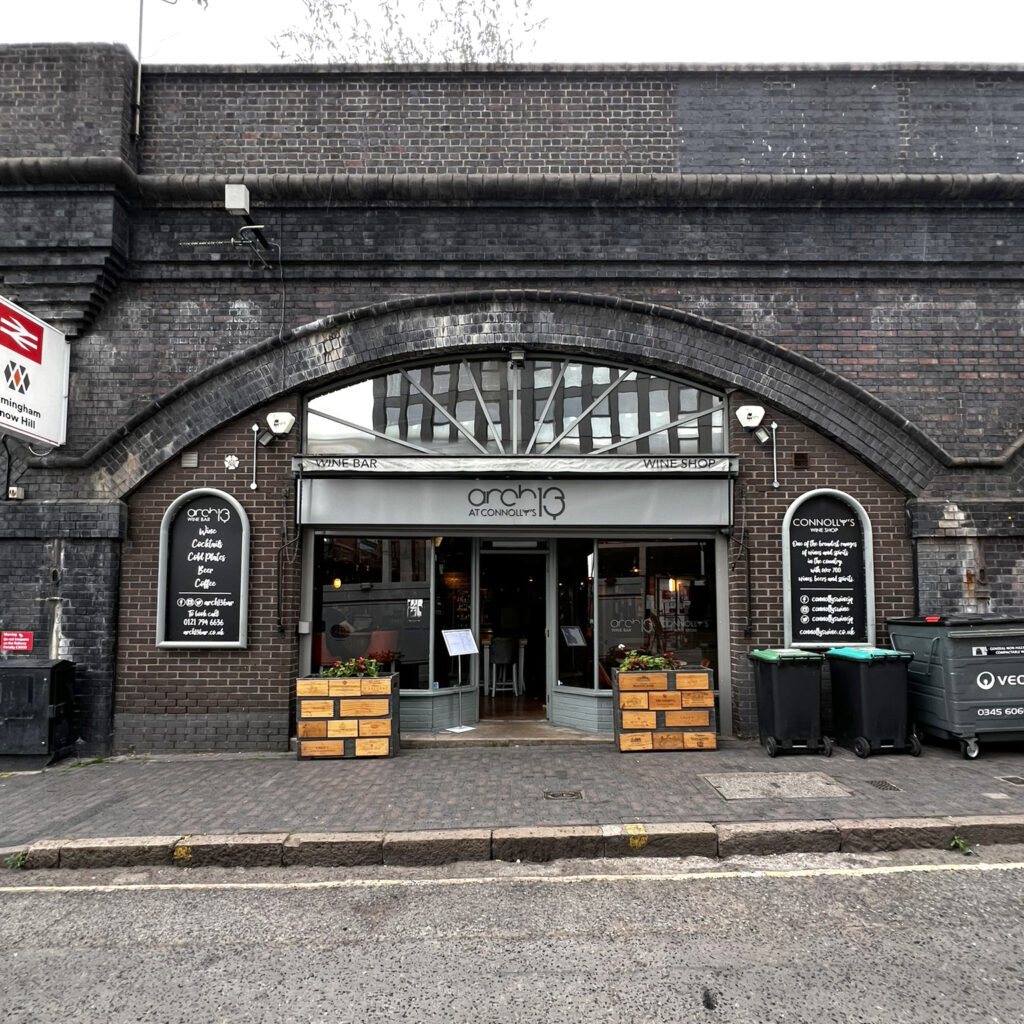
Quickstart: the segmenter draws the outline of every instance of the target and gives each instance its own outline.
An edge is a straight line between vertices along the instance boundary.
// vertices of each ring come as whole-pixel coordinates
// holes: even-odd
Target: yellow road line
[[[339,879],[314,881],[129,883],[121,884],[0,886],[0,894],[37,893],[88,893],[245,890],[250,891],[397,888],[420,888],[503,884],[571,884],[629,882],[687,882],[744,879],[777,879],[827,877],[857,877],[952,871],[981,872],[1023,870],[1024,862],[992,863],[959,863],[766,870],[752,869],[729,871],[676,872],[651,874],[589,874],[554,876],[528,875],[515,877],[481,876],[463,878],[397,879]]]

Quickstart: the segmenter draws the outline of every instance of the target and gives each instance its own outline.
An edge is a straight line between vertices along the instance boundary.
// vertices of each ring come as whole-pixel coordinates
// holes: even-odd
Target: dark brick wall
[[[1024,400],[1024,380],[1017,353],[1024,331],[1016,283],[919,283],[903,287],[877,283],[777,282],[773,281],[672,283],[600,276],[584,279],[582,273],[569,283],[588,291],[662,303],[747,330],[802,354],[859,385],[907,418],[953,456],[996,456],[1018,436],[1017,411]],[[189,281],[133,283],[124,287],[89,334],[78,341],[73,353],[70,452],[84,451],[158,397],[213,363],[271,336],[280,329],[282,287],[277,277],[241,268],[233,280],[197,277]],[[288,280],[285,318],[289,327],[398,295],[431,294],[448,285],[480,286],[483,273],[454,280],[433,269],[428,279],[369,278],[368,270],[336,281]],[[565,286],[562,274],[527,281],[530,287]],[[486,282],[497,287],[523,283],[502,275]]]
[[[79,666],[78,718],[89,749],[103,750],[116,712],[118,749],[280,748],[288,734],[298,567],[284,561],[284,632],[279,629],[277,549],[292,517],[286,450],[260,450],[261,488],[248,490],[252,422],[276,393],[298,409],[298,393],[444,348],[519,343],[693,373],[714,387],[754,389],[779,425],[781,487],[773,489],[765,450],[735,437],[741,464],[730,577],[737,727],[753,731],[753,693],[746,650],[782,641],[780,525],[787,505],[806,490],[825,485],[847,491],[867,508],[876,532],[877,619],[914,612],[921,610],[1023,610],[1020,557],[1024,464],[1014,454],[1022,408],[1020,270],[1024,233],[1018,198],[954,199],[955,190],[795,197],[767,186],[756,194],[665,200],[629,194],[596,198],[576,188],[572,175],[1020,174],[1024,72],[998,69],[522,69],[499,71],[147,68],[138,170],[149,177],[148,192],[120,170],[99,178],[27,169],[36,158],[137,159],[130,128],[133,63],[122,47],[0,47],[1,114],[0,292],[74,334],[68,447],[44,462],[12,441],[11,479],[40,501],[0,502],[0,569],[12,583],[0,619],[9,628],[31,628]],[[236,652],[158,651],[153,643],[157,541],[161,513],[183,491],[203,485],[231,491],[249,511],[253,522],[250,649]],[[186,244],[228,239],[240,224],[187,175],[242,174],[564,175],[542,198],[472,199],[456,190],[420,199],[263,196],[254,186],[253,214],[275,246],[268,271],[237,247]],[[498,288],[546,290],[542,300],[450,299],[339,322],[298,344],[259,347],[280,332],[372,304]],[[627,306],[626,299],[696,314],[727,326],[714,332]],[[749,541],[754,590],[747,635],[746,557],[736,538]],[[183,436],[201,453],[198,471],[180,467]],[[566,298],[568,292],[614,297],[611,305]],[[222,467],[225,453],[243,458],[233,475]],[[72,500],[106,495],[109,506]],[[125,496],[131,531],[122,538]]]
[[[118,635],[114,749],[119,750],[227,750],[286,749],[289,737],[290,705],[297,668],[298,553],[295,543],[283,549],[281,545],[295,537],[295,489],[289,466],[295,443],[287,440],[258,449],[255,492],[249,487],[253,477],[253,423],[265,424],[266,409],[227,425],[189,450],[198,456],[198,468],[183,468],[179,458],[154,475],[128,499],[130,525],[123,551]],[[245,509],[251,523],[248,643],[247,649],[160,649],[155,642],[160,525],[165,511],[180,495],[196,488],[212,488],[230,493]],[[226,469],[224,461],[229,454],[240,459],[237,470]],[[277,403],[274,410],[288,409],[289,403]]]
[[[908,532],[904,497],[841,448],[829,443],[779,411],[768,406],[764,422],[777,422],[778,488],[773,487],[772,446],[758,444],[749,433],[736,431],[731,446],[741,458],[742,473],[736,484],[734,525],[729,549],[734,728],[739,735],[757,735],[756,693],[748,652],[755,648],[780,647],[785,639],[782,579],[782,524],[788,507],[803,494],[818,488],[836,489],[857,500],[866,510],[873,533],[875,587],[876,643],[886,645],[885,619],[913,614],[913,554]],[[738,392],[729,397],[731,410],[750,402],[750,397]],[[751,600],[748,607],[748,563],[750,568]]]
[[[0,194],[0,221],[8,228],[0,240],[0,267],[4,297],[26,308],[67,335],[74,336],[85,330],[114,293],[126,264],[131,228],[125,204],[112,187],[72,188],[66,190],[14,191]]]
[[[189,248],[182,243],[227,238],[238,225],[222,211],[164,208],[135,213],[130,274],[89,331],[76,342],[72,362],[71,452],[84,451],[152,401],[207,367],[271,335],[343,310],[393,298],[486,286],[564,288],[660,303],[699,314],[787,346],[856,383],[905,416],[953,456],[994,455],[1017,438],[1016,410],[1024,397],[1024,384],[1016,354],[1024,329],[1019,297],[1024,226],[1009,205],[884,210],[839,204],[794,210],[775,204],[727,209],[477,205],[471,207],[362,204],[322,210],[274,207],[255,211],[283,255],[282,273],[254,268],[231,246]]]
[[[452,73],[411,70],[327,72],[307,69],[253,69],[247,74],[192,68],[148,68],[145,75],[143,169],[156,173],[249,172],[522,173],[791,173],[985,171],[1017,173],[1024,144],[1018,109],[1024,95],[1024,77],[1017,73],[892,70],[827,71],[635,69],[631,71],[585,68]]]
[[[7,158],[17,157],[100,156],[133,159],[130,137],[132,96],[136,64],[124,46],[49,44],[0,46],[0,94],[5,112],[0,114],[0,154]]]
[[[83,753],[107,753],[110,744],[117,593],[119,584],[120,543],[125,521],[125,507],[119,503],[70,502],[55,504],[27,502],[0,502],[0,564],[3,568],[4,596],[0,603],[0,629],[33,632],[33,650],[29,656],[15,653],[0,656],[13,664],[25,657],[66,659],[75,665],[74,718],[75,738],[83,739]]]

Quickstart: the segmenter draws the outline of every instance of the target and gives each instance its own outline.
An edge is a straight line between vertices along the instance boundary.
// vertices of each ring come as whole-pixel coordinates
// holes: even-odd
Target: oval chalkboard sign
[[[793,504],[787,513],[783,531],[786,646],[829,646],[873,643],[874,624],[871,531],[867,516],[860,504],[837,491],[823,490],[810,493]]]
[[[249,523],[245,511],[233,497],[217,490],[196,490],[180,497],[166,510],[161,529],[157,643],[160,647],[246,647],[247,618]]]

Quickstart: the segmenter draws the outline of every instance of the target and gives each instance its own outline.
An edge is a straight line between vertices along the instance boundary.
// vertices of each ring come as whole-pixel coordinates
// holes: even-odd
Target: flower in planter
[[[337,677],[374,677],[381,674],[381,663],[374,658],[360,656],[336,662],[332,665],[321,667],[320,676]]]
[[[665,652],[661,654],[642,654],[633,649],[624,653],[622,660],[618,667],[620,672],[631,671],[671,670],[681,666],[682,662],[675,658],[672,652]]]

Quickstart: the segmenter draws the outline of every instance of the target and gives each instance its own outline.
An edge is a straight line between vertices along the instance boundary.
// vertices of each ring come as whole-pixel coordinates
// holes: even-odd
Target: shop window
[[[652,654],[671,654],[682,662],[717,668],[717,637],[713,548],[710,541],[647,543],[600,542],[598,546],[597,590],[597,634],[600,654],[598,673],[601,684],[610,685],[612,671],[629,649]]]
[[[557,677],[558,685],[590,688],[595,685],[594,658],[593,581],[594,550],[592,541],[565,538],[558,541],[557,552],[558,646]]]
[[[312,667],[314,672],[324,665],[358,656],[374,657],[389,663],[400,673],[402,686],[426,685],[429,660],[430,615],[429,542],[424,539],[320,536],[316,539],[315,564],[315,621],[319,624],[314,636]]]
[[[471,560],[472,542],[466,538],[438,538],[435,543],[435,602],[436,626],[434,642],[434,678],[443,686],[455,685],[459,679],[459,667],[448,653],[443,634],[444,629],[472,629],[472,599]],[[468,664],[463,667],[463,679],[468,681]]]

